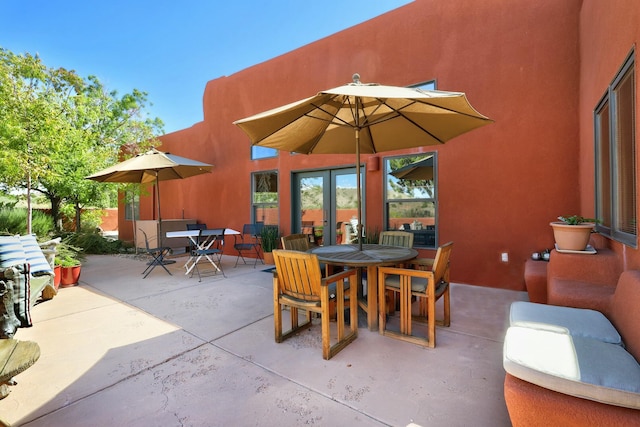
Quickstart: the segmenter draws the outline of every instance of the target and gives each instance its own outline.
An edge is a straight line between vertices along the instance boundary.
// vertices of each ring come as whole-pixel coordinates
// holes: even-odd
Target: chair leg
[[[450,327],[450,290],[448,285],[442,296],[443,300],[444,318],[440,321],[436,320],[436,324],[441,326]]]
[[[237,267],[238,263],[241,257],[242,259],[244,264],[246,264],[246,261],[242,255],[241,251],[238,251],[238,255],[236,259],[236,264],[235,262],[234,268]]]
[[[153,258],[153,259],[143,273],[145,278],[156,268],[154,267],[161,266],[169,275],[173,275],[172,274],[166,267],[163,262],[163,257],[164,259],[165,252],[168,253],[168,251],[161,251],[160,253],[156,254],[152,254]]]
[[[435,296],[430,294],[427,298],[428,310],[428,345],[430,348],[434,348],[436,344],[436,335],[435,304]]]

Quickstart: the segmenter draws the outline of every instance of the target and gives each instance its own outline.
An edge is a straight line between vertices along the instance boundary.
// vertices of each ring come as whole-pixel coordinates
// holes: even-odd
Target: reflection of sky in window
[[[431,81],[421,85],[415,86],[413,87],[425,90],[436,90],[435,81]]]
[[[277,156],[277,150],[273,148],[258,146],[252,146],[252,159],[257,159]]]
[[[340,175],[336,176],[336,187],[339,188],[350,188],[354,189],[357,187],[356,176],[355,174],[348,174],[344,175]]]
[[[320,177],[315,177],[311,178],[302,178],[301,181],[301,188],[306,189],[314,187],[321,187],[323,179]]]

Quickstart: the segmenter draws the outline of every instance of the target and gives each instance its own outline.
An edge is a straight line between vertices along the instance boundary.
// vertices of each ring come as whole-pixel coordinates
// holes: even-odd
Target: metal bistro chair
[[[193,224],[186,224],[187,230],[202,230],[207,229],[207,225],[203,223],[195,223]],[[190,253],[196,249],[196,245],[190,240],[189,241],[189,251]],[[196,240],[198,247],[200,243],[200,236],[199,236],[194,240]]]
[[[254,264],[254,269],[259,259],[262,264],[264,263],[261,253],[260,235],[264,224],[260,223],[255,223],[253,224],[244,224],[242,233],[240,236],[240,242],[236,241],[233,248],[238,251],[238,254],[234,268],[237,267],[238,262],[241,258],[246,265],[247,263],[242,253],[254,253],[256,256]]]
[[[195,258],[194,263],[194,268],[198,274],[200,283],[202,277],[198,265],[199,261],[204,257],[213,265],[216,274],[219,270],[225,278],[226,276],[222,268],[221,259],[223,251],[225,229],[222,228],[207,230],[207,235],[203,236],[204,229],[201,229],[197,240],[198,246],[191,251],[191,256]],[[210,256],[215,256],[216,261],[210,258]],[[192,270],[190,278],[194,275]]]
[[[386,289],[400,294],[400,325],[399,332],[387,329],[387,323],[386,316],[380,316],[379,330],[381,334],[432,348],[436,346],[436,324],[444,326],[450,326],[450,304],[449,263],[453,242],[449,242],[438,248],[435,259],[418,259],[406,262],[415,265],[417,269],[390,267],[382,267],[378,268],[380,296]],[[417,336],[413,333],[412,326],[413,320],[427,323],[427,337]],[[442,320],[436,320],[436,302],[440,297],[444,297],[444,316]],[[412,317],[412,296],[418,300],[418,315]],[[380,298],[380,309],[384,314],[386,307],[385,298]]]
[[[304,328],[308,328],[312,322],[312,312],[319,313],[321,318],[322,352],[323,358],[328,360],[357,338],[358,333],[357,316],[357,301],[356,286],[351,286],[346,290],[346,280],[355,281],[356,277],[356,270],[346,270],[323,279],[317,255],[296,251],[274,250],[273,254],[276,267],[273,277],[275,341],[279,343]],[[330,324],[329,301],[331,292],[336,293],[337,305],[337,320],[334,328]],[[283,333],[283,306],[289,306],[291,327],[288,331]],[[299,324],[298,310],[306,310],[306,322]],[[336,329],[337,339],[332,345],[330,333],[332,329]],[[349,324],[346,326],[345,311],[347,300],[349,308]]]
[[[172,275],[170,271],[166,268],[164,258],[167,255],[173,251],[170,247],[158,247],[152,248],[150,247],[147,235],[145,231],[141,229],[138,229],[143,233],[145,241],[146,251],[153,259],[148,264],[146,269],[141,273],[145,276],[142,278],[146,278],[157,266],[161,266],[169,275]]]

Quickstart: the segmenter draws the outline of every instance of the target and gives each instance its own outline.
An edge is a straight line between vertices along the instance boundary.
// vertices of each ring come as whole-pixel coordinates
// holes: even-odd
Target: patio
[[[18,382],[8,397],[0,401],[0,419],[14,425],[40,426],[51,425],[203,426],[242,425],[327,425],[510,426],[503,395],[502,341],[510,302],[528,299],[525,292],[452,284],[452,327],[437,329],[437,348],[428,349],[382,336],[361,326],[358,338],[328,362],[321,358],[319,326],[279,344],[274,342],[271,275],[262,271],[270,266],[233,266],[236,256],[223,256],[226,278],[221,275],[204,277],[202,282],[184,275],[181,259],[170,267],[173,277],[158,268],[144,281],[140,273],[144,267],[142,261],[114,256],[91,256],[84,262],[80,286],[61,289],[55,298],[32,309],[34,327],[17,331],[16,339],[37,341],[42,349],[39,362],[16,378]]]

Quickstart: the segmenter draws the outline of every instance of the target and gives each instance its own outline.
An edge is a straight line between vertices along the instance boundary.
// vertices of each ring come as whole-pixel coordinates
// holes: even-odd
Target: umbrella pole
[[[158,173],[156,170],[156,195],[158,210],[158,230],[157,243],[157,247],[162,247],[162,240],[161,242],[162,234],[161,209],[160,202],[159,181],[158,177]]]
[[[362,224],[361,189],[360,159],[360,146],[359,142],[360,136],[359,137],[360,129],[356,127],[355,131],[356,147],[356,159],[357,191],[357,216],[358,220],[357,231],[359,250],[362,251],[362,243],[363,235],[362,230],[363,226]]]

